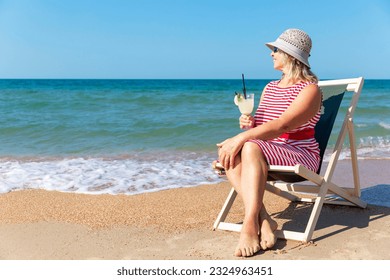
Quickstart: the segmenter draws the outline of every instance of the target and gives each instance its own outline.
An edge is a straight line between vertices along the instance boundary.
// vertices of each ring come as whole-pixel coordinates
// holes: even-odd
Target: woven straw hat
[[[282,33],[274,42],[266,43],[266,46],[273,50],[274,46],[295,58],[306,65],[310,68],[310,65],[308,61],[312,44],[311,38],[304,31],[297,29],[288,29]]]

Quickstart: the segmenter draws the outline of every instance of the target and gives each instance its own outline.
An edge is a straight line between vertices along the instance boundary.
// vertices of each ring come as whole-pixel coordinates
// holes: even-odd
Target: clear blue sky
[[[290,27],[303,29],[312,37],[313,43],[312,55],[310,59],[313,71],[321,78],[343,78],[361,76],[368,78],[390,78],[390,0],[332,0],[308,1],[214,0],[109,0],[0,0],[0,78],[216,78],[240,78],[243,72],[247,78],[277,78],[281,74],[273,69],[269,51],[263,43],[275,40],[281,32]]]

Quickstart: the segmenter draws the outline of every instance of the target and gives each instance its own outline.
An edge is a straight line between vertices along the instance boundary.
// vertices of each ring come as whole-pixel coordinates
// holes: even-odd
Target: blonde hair
[[[311,71],[309,67],[301,62],[290,55],[284,52],[279,49],[278,52],[282,53],[282,60],[284,65],[283,72],[283,78],[287,78],[287,79],[292,81],[295,83],[299,81],[304,81],[317,83],[318,79],[316,75]]]

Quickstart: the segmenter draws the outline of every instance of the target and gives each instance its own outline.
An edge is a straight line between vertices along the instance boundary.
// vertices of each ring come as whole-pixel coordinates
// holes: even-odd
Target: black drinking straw
[[[246,89],[245,85],[244,74],[242,74],[243,88],[244,99],[246,99]]]

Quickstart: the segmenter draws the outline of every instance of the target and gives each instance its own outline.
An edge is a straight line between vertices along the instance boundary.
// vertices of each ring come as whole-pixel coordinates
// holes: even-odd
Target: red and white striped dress
[[[268,140],[263,140],[253,139],[248,141],[256,143],[261,149],[266,158],[269,165],[274,165],[293,166],[297,164],[301,164],[315,172],[318,170],[320,159],[319,150],[319,146],[314,137],[314,128],[320,117],[320,110],[311,120],[295,129],[274,139]],[[291,87],[283,88],[278,86],[279,81],[272,81],[265,88],[263,99],[255,114],[255,126],[258,126],[271,120],[276,119],[286,110],[301,91],[306,86],[314,83],[308,82],[301,82]]]

